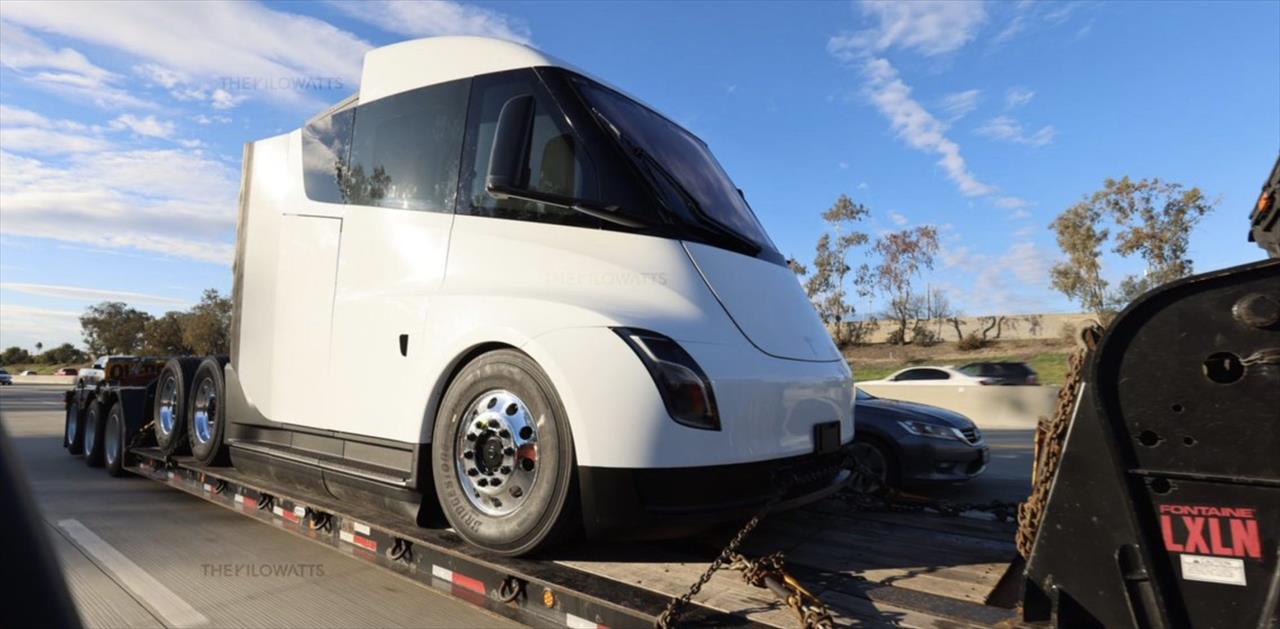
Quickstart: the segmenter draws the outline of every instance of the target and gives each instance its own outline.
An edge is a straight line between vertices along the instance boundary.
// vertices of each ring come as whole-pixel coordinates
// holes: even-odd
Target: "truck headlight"
[[[914,420],[905,420],[897,423],[913,435],[943,439],[958,440],[965,441],[963,435],[956,429],[946,426]]]
[[[612,328],[615,332],[629,345],[649,371],[660,393],[669,414],[676,422],[689,427],[707,430],[720,430],[721,426],[711,384],[705,374],[689,354],[673,340],[655,332],[630,328]]]

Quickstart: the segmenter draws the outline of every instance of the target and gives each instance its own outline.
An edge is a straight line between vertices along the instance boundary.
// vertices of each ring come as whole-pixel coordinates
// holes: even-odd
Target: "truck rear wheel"
[[[77,395],[67,406],[66,413],[64,435],[64,445],[71,455],[79,455],[83,453],[84,442],[83,437],[84,409]]]
[[[435,489],[451,526],[470,543],[497,553],[513,556],[525,554],[551,543],[578,524],[574,480],[574,444],[563,406],[546,374],[528,356],[512,350],[500,350],[483,355],[463,368],[446,392],[433,430],[432,466]]]
[[[157,381],[156,396],[151,418],[158,447],[167,454],[175,454],[185,449],[187,442],[185,438],[187,400],[190,396],[195,372],[200,364],[200,360],[192,357],[172,358],[165,364]]]
[[[187,421],[186,432],[192,456],[204,465],[228,465],[227,448],[223,442],[225,431],[225,390],[222,361],[216,358],[206,358],[200,364],[192,381],[191,393],[187,406]]]
[[[126,425],[123,404],[120,400],[112,405],[108,414],[103,432],[103,457],[106,470],[110,476],[119,477],[123,475],[124,471],[123,465],[126,446]]]
[[[101,467],[103,463],[103,408],[100,402],[95,401],[90,403],[84,415],[83,430],[83,446],[86,464],[90,467]]]

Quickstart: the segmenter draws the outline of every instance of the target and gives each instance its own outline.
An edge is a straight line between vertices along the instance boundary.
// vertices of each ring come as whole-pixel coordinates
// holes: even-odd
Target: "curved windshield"
[[[672,187],[697,220],[710,223],[712,229],[724,232],[748,244],[757,251],[774,251],[775,247],[741,194],[702,141],[669,120],[635,101],[587,79],[575,77],[575,82],[587,103],[624,145],[631,156],[641,162],[642,169],[655,173],[655,178]]]

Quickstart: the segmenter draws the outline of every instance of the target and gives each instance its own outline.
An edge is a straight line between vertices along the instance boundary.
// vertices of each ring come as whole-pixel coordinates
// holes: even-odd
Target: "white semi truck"
[[[489,38],[447,37],[403,42],[367,52],[359,92],[291,132],[245,145],[234,273],[231,357],[171,360],[160,373],[151,412],[157,444],[165,454],[191,454],[200,465],[221,465],[346,503],[371,505],[427,523],[439,510],[465,540],[494,552],[519,556],[580,528],[592,537],[645,538],[673,536],[751,515],[773,496],[783,473],[807,479],[787,486],[781,504],[798,504],[837,491],[849,474],[839,465],[853,436],[852,373],[752,210],[701,140],[637,100],[529,47]],[[90,438],[93,446],[122,441]]]

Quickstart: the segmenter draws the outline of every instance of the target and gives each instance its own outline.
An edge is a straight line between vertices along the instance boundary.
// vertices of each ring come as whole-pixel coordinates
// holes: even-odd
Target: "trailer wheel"
[[[64,445],[71,455],[81,455],[84,450],[84,433],[83,428],[85,412],[77,394],[67,406],[66,413],[64,435]]]
[[[574,444],[563,406],[550,380],[532,359],[511,349],[486,353],[463,368],[446,391],[435,423],[431,447],[434,484],[444,512],[453,528],[470,543],[503,555],[522,555],[556,541],[578,524],[574,478]]]
[[[151,418],[157,445],[166,454],[178,453],[186,448],[187,441],[184,437],[186,425],[186,409],[195,372],[200,363],[199,359],[192,357],[171,358],[163,368],[156,384],[156,396]]]
[[[90,403],[84,415],[83,430],[84,460],[89,467],[101,467],[103,463],[103,408],[101,402],[95,401]]]
[[[205,465],[228,465],[227,449],[223,441],[225,430],[225,389],[222,362],[216,358],[206,358],[200,364],[195,373],[187,406],[187,434],[192,456]]]
[[[126,425],[122,401],[116,401],[108,414],[103,432],[103,457],[106,470],[110,476],[119,477],[124,473],[123,464],[126,445]]]

